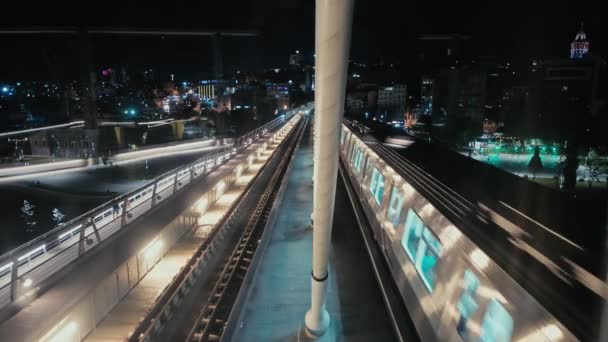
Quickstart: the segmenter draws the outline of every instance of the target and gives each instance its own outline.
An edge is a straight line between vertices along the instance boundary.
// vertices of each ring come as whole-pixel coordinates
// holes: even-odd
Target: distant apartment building
[[[420,114],[425,115],[431,115],[433,111],[433,88],[434,80],[429,77],[423,77],[422,79],[420,99]]]
[[[406,108],[407,92],[405,84],[396,84],[389,86],[383,86],[378,88],[378,95],[377,99],[378,111],[378,115],[382,121],[401,120],[405,113]]]
[[[367,105],[367,92],[354,92],[356,93],[351,93],[347,95],[346,102],[346,109],[351,113],[355,113],[359,114],[363,112]]]
[[[594,127],[593,123],[598,117],[603,103],[600,99],[599,92],[599,83],[601,71],[606,69],[606,62],[597,56],[587,54],[583,59],[575,59],[547,60],[543,62],[542,72],[533,89],[533,94],[536,106],[537,117],[534,123],[535,130],[552,138],[566,138],[578,130],[583,134],[591,136],[597,130],[600,135],[598,127]]]
[[[280,110],[286,110],[290,108],[289,83],[272,83],[268,82],[270,83],[266,83],[266,94],[268,98],[276,101],[276,108]]]
[[[440,118],[452,115],[467,117],[480,120],[483,118],[484,108],[486,99],[487,79],[487,72],[482,68],[477,65],[464,65],[458,68],[453,67],[441,69],[437,75],[433,83],[433,91],[432,112],[434,116]]]
[[[289,63],[291,65],[303,65],[305,60],[304,55],[298,51],[297,50],[295,54],[290,54]]]

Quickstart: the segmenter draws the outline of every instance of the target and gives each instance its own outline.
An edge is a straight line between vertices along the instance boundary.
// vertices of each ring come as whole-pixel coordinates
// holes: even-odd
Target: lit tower
[[[586,35],[583,29],[583,23],[581,23],[580,29],[576,35],[574,40],[571,44],[571,48],[570,59],[582,59],[589,49],[589,42],[586,37]]]

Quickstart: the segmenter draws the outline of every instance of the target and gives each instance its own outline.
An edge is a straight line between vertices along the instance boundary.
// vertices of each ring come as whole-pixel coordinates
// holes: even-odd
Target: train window
[[[359,149],[357,149],[356,153],[357,153],[354,164],[355,168],[359,174],[361,172],[361,168],[364,157],[363,152]]]
[[[353,152],[351,156],[351,164],[355,165],[355,162],[357,154],[358,149],[356,146],[353,150]]]
[[[424,224],[418,215],[414,211],[410,209],[407,216],[405,231],[402,239],[402,243],[408,255],[413,262],[424,283],[431,293],[434,287],[436,278],[435,269],[437,263],[442,253],[442,248],[439,240],[429,228],[424,226]]]
[[[480,341],[483,342],[510,342],[513,329],[513,320],[511,316],[508,312],[496,299],[492,299],[489,304],[487,309],[484,315],[482,323]]]
[[[381,205],[384,188],[384,175],[383,175],[379,172],[377,168],[374,168],[373,171],[370,183],[370,190],[374,198],[379,205]]]
[[[441,255],[442,253],[442,247],[438,239],[432,231],[427,227],[426,227],[423,232],[423,236],[426,242],[427,241],[429,245],[429,246],[436,254]]]
[[[436,280],[435,267],[441,254],[441,245],[437,237],[425,226],[423,233],[423,239],[419,242],[416,260],[416,268],[420,273],[425,284],[430,292],[434,288],[435,280]]]
[[[467,269],[464,274],[463,285],[463,291],[457,302],[457,309],[460,313],[460,317],[457,326],[457,333],[466,340],[468,331],[467,322],[474,314],[478,310],[477,296],[477,292],[480,282],[478,278],[474,274],[474,273]]]
[[[402,244],[410,258],[415,262],[415,257],[419,241],[420,241],[424,224],[417,214],[411,209],[409,209],[405,225],[404,233],[402,239]]]
[[[104,216],[100,215],[94,218],[94,222],[97,223],[103,219],[103,217]]]
[[[395,228],[398,223],[401,210],[404,199],[403,194],[399,191],[397,187],[393,187],[390,200],[389,205],[387,212],[387,217],[392,223]]]

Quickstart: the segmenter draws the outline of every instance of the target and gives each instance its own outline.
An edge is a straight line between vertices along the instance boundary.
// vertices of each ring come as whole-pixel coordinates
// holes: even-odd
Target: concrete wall
[[[172,221],[143,249],[136,254],[131,256],[114,271],[108,275],[87,295],[54,327],[39,341],[80,341],[93,330],[106,316],[148,272],[173,245],[188,231],[194,228],[196,221],[189,207]]]

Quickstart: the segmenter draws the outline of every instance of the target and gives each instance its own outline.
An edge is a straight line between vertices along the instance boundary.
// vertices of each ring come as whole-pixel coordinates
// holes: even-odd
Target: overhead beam
[[[99,28],[88,28],[83,31],[93,35],[125,35],[144,36],[148,35],[153,36],[213,36],[218,35],[240,37],[251,37],[258,36],[259,32],[255,30],[232,30],[210,29],[164,29],[142,28],[97,27]],[[8,28],[0,29],[0,35],[75,35],[84,30],[76,27],[32,27],[28,28],[20,27]]]
[[[49,126],[35,128],[16,131],[0,133],[0,138],[7,138],[17,136],[31,135],[31,134],[47,130],[63,128],[80,127],[84,125],[85,121],[77,121],[68,123],[64,124],[61,124]]]

